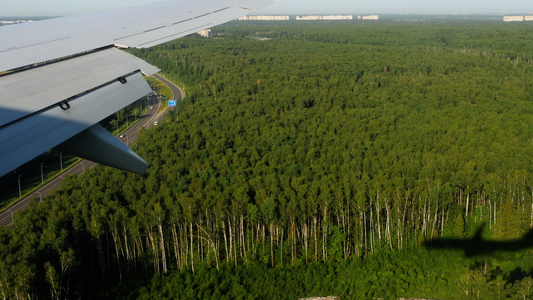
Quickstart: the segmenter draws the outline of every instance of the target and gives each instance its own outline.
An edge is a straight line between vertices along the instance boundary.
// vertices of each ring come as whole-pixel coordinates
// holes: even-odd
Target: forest
[[[273,23],[233,22],[213,29],[214,39],[194,35],[150,49],[130,51],[162,69],[163,73],[185,89],[188,95],[159,125],[141,133],[133,149],[151,165],[144,177],[100,165],[79,177],[67,177],[60,189],[16,216],[12,227],[0,227],[0,296],[4,299],[41,298],[228,298],[272,299],[335,295],[344,298],[438,298],[527,299],[533,297],[533,262],[531,250],[469,258],[459,250],[430,250],[421,246],[424,242],[442,237],[469,238],[481,227],[484,239],[509,240],[519,238],[533,227],[533,54],[533,28],[529,23],[469,22],[458,21],[430,23],[361,22],[317,23]]]

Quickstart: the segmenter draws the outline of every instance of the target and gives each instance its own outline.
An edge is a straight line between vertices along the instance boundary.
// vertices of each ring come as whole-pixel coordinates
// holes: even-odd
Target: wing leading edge
[[[229,1],[219,0],[208,0],[188,1],[173,0],[106,12],[0,27],[0,94],[0,177],[42,153],[61,144],[62,149],[97,162],[143,174],[148,164],[95,123],[151,92],[143,76],[159,72],[157,68],[118,49],[126,47],[144,48],[154,46],[232,20],[276,1],[270,0]],[[84,144],[98,145],[89,149]]]

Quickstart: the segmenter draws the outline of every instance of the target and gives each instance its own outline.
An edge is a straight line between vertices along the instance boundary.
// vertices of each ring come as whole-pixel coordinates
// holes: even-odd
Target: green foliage
[[[455,220],[454,225],[453,232],[453,236],[459,238],[464,238],[466,237],[464,227],[464,219],[462,214],[458,214]]]
[[[510,273],[502,273],[500,269],[485,262],[477,264],[473,261],[468,261],[456,255],[448,255],[443,252],[430,252],[419,249],[397,253],[382,253],[359,259],[350,259],[309,264],[293,267],[269,268],[258,262],[242,267],[234,267],[230,264],[226,265],[219,271],[212,269],[201,269],[195,275],[188,271],[175,272],[161,277],[156,275],[149,283],[126,285],[114,291],[115,295],[147,299],[164,297],[193,299],[210,298],[276,299],[283,298],[295,298],[332,295],[353,299],[366,299],[374,297],[393,298],[402,298],[423,297],[427,298],[496,299],[519,298],[528,300],[532,291],[532,278],[528,276],[509,284],[504,278]],[[192,287],[196,293],[188,293]],[[471,263],[475,264],[471,267],[466,266]]]

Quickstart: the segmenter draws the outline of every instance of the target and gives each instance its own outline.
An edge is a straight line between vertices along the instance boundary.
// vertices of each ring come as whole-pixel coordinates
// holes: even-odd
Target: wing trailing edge
[[[121,77],[128,76],[135,72],[140,72],[144,75],[149,76],[159,72],[159,69],[132,55],[114,48],[100,50],[76,57],[40,66],[23,71],[5,75],[0,78],[0,90],[2,94],[0,101],[0,126],[1,126],[53,106],[62,101],[66,101],[80,95],[87,93],[112,82]]]

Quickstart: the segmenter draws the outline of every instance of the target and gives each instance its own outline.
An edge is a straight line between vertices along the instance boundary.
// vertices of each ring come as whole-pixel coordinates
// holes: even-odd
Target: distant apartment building
[[[0,21],[0,26],[5,25],[21,24],[23,23],[34,22],[31,20],[9,20],[5,21]]]
[[[353,16],[351,15],[331,15],[329,16],[324,16],[323,15],[322,20],[353,20]]]
[[[315,15],[308,15],[306,16],[296,16],[296,20],[300,21],[329,20],[353,20],[353,15],[329,15],[325,16]],[[260,16],[244,16],[237,19],[238,20],[266,21],[289,21],[291,18],[287,15],[264,15]]]
[[[298,21],[302,21],[317,20],[322,20],[322,16],[316,15],[309,15],[307,16],[296,16],[296,20]]]
[[[368,15],[366,16],[362,16],[362,18],[358,18],[358,19],[367,20],[379,20],[379,15]]]
[[[524,19],[525,17],[525,21],[533,21],[533,16],[525,16]]]
[[[205,37],[209,37],[207,38],[211,37],[211,29],[207,29],[205,30],[204,30],[197,32],[200,36]]]
[[[524,16],[504,16],[503,18],[504,22],[511,22],[524,21]]]
[[[240,20],[244,20],[263,21],[287,21],[289,20],[289,16],[287,15],[265,15],[261,16],[244,16],[237,19]]]

